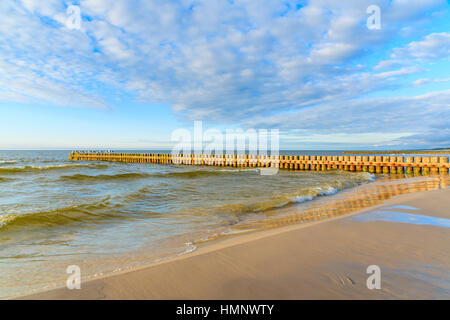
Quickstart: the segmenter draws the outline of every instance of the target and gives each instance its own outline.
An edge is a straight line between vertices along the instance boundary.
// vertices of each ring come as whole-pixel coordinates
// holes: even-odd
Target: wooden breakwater
[[[98,152],[72,152],[69,157],[69,160],[86,160],[101,161],[147,163],[168,164],[197,165],[203,165],[229,167],[258,168],[264,168],[273,167],[290,170],[310,170],[319,171],[332,170],[363,171],[373,173],[390,173],[425,174],[448,173],[450,166],[448,157],[415,157],[393,156],[309,156],[279,155],[275,156],[245,155],[228,154],[222,155],[190,154],[178,154],[132,153]]]
[[[447,155],[450,154],[450,150],[445,149],[447,150],[426,150],[400,151],[344,151],[341,153],[346,154],[404,154],[402,155],[411,154],[435,154],[433,155],[439,154],[443,154]]]

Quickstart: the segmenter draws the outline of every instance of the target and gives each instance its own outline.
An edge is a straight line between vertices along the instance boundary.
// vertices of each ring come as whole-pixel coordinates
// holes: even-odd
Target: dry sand
[[[25,297],[29,299],[392,299],[415,298],[450,299],[450,229],[446,227],[382,221],[366,222],[355,221],[355,217],[361,217],[355,214],[306,224],[300,224],[243,235],[203,247],[193,253],[136,270],[82,283],[81,290],[58,289]],[[366,209],[358,213],[365,213],[395,205],[407,205],[420,209],[413,212],[405,209],[391,210],[450,219],[450,189],[443,189],[403,195],[389,200],[374,208]],[[369,265],[378,265],[381,269],[381,290],[369,290],[365,283],[370,275],[365,272]]]

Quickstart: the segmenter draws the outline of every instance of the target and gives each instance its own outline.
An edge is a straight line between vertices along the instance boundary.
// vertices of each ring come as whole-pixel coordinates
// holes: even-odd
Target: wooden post
[[[321,156],[319,157],[321,162],[320,165],[320,169],[321,171],[325,171],[326,169],[326,156]]]
[[[397,157],[389,157],[389,161],[390,165],[389,169],[391,174],[396,174],[397,172],[395,164],[397,159]]]
[[[382,160],[382,156],[377,156],[375,157],[376,163],[376,173],[380,174],[381,172],[382,174],[382,169],[381,164]]]
[[[294,170],[299,170],[299,156],[294,156]]]
[[[344,156],[338,156],[338,160],[339,164],[338,165],[338,169],[343,170],[344,168],[344,166],[342,162],[344,161]]]
[[[383,165],[383,173],[388,174],[389,172],[389,167],[388,163],[390,162],[390,157],[386,156],[383,156],[383,163],[385,163],[385,165]]]
[[[286,167],[285,157],[284,155],[280,155],[279,158],[280,164],[280,168],[285,169]]]
[[[299,165],[299,169],[301,170],[305,170],[306,166],[304,162],[305,160],[305,156],[300,156],[300,159],[301,163]]]
[[[332,160],[332,156],[327,156],[326,158],[327,166],[327,170],[332,170],[332,163],[331,165]]]
[[[412,173],[412,166],[411,166],[413,159],[413,157],[406,157],[406,163],[408,166],[406,168],[406,174],[411,175]]]
[[[309,159],[308,159],[310,163],[309,168],[309,170],[313,171],[314,169],[315,171],[315,164],[312,162],[315,161],[316,157],[314,156],[309,156]]]
[[[434,175],[439,173],[438,162],[439,164],[439,157],[432,157],[431,156],[430,161],[432,167],[430,169],[431,174],[435,174]]]
[[[345,162],[344,166],[344,170],[347,171],[351,168],[350,167],[348,163],[350,160],[350,156],[344,156],[344,162]]]
[[[414,157],[414,165],[415,163],[414,170],[414,174],[416,175],[420,175],[421,171],[421,169],[420,165],[422,161],[422,157]]]
[[[338,156],[332,156],[332,162],[333,160],[332,169],[338,169],[338,164],[336,163],[338,160]]]
[[[368,167],[369,160],[369,156],[363,156],[362,159],[362,161],[364,165],[362,166],[362,170],[365,172],[369,172],[369,165]]]
[[[422,173],[423,175],[427,175],[430,174],[430,167],[427,167],[430,165],[430,157],[423,157],[422,159],[422,163],[427,164],[425,165],[429,165],[426,167],[424,166],[422,169]]]
[[[321,157],[319,156],[315,156],[316,158],[315,162],[316,161],[315,169],[316,171],[320,171],[321,170],[321,166],[320,161]]]
[[[361,164],[362,160],[362,156],[356,156],[355,159],[356,163],[357,161],[356,166],[356,171],[362,171],[362,166]]]
[[[400,165],[402,166],[397,166],[396,171],[397,174],[403,174],[404,172],[404,166]],[[399,157],[398,155],[396,162],[399,163],[403,163],[404,161],[403,157]]]
[[[448,157],[440,157],[439,162],[441,164],[447,164],[449,161]],[[448,174],[449,170],[449,168],[445,168],[441,167],[440,169],[440,173],[443,174]]]
[[[356,166],[355,164],[356,160],[356,156],[350,156],[350,159],[349,159],[351,163],[349,166],[350,171],[354,171],[356,170]]]

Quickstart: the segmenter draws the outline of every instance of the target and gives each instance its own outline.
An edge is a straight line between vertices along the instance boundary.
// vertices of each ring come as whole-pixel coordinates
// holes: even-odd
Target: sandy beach
[[[57,289],[24,297],[26,299],[450,299],[450,233],[448,228],[450,200],[450,189],[434,190],[401,195],[388,200],[379,205],[364,209],[352,214],[304,224],[298,224],[237,236],[201,247],[193,253],[151,265],[147,267],[82,283],[81,290]],[[366,283],[370,274],[366,273],[368,265],[378,265],[381,271],[381,289],[368,290]],[[386,219],[386,211],[393,220]],[[380,212],[384,214],[384,218],[379,218]],[[404,220],[399,219],[395,220],[396,214]]]

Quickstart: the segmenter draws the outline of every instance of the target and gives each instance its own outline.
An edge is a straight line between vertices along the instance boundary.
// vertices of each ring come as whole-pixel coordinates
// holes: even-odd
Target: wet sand
[[[450,189],[445,189],[405,194],[386,201],[379,205],[361,210],[356,213],[305,224],[297,224],[233,237],[205,246],[190,254],[165,261],[140,269],[82,283],[80,290],[57,289],[24,297],[28,299],[450,299],[450,231],[448,227],[429,224],[415,224],[416,217],[435,217],[447,224],[450,217]],[[391,212],[394,217],[398,213],[414,214],[410,223],[386,221],[372,221],[370,214],[380,211]],[[366,281],[370,275],[365,272],[369,265],[378,265],[381,270],[381,289],[368,290]]]

